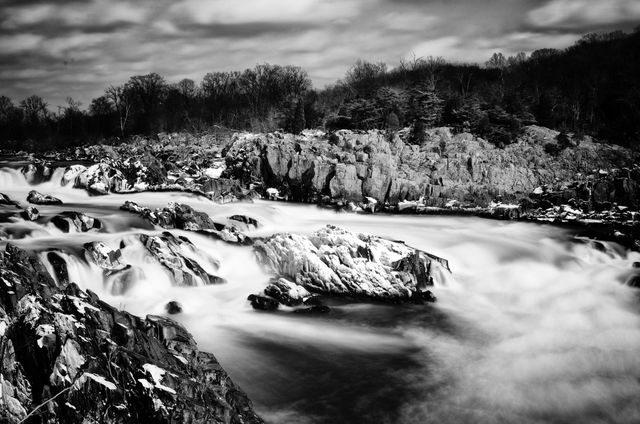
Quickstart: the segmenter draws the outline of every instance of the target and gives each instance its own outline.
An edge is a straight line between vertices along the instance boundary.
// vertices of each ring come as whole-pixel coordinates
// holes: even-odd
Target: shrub
[[[549,142],[544,145],[544,151],[548,154],[553,156],[557,156],[561,153],[562,149],[558,144]]]
[[[409,143],[412,144],[420,145],[424,143],[426,139],[426,132],[425,134],[426,127],[425,123],[420,118],[414,122],[409,139]]]

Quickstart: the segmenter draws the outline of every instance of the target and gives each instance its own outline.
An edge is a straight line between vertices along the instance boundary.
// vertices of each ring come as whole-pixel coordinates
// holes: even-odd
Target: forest
[[[382,129],[390,131],[411,126],[411,139],[418,144],[426,127],[450,126],[456,131],[470,131],[501,147],[514,141],[524,125],[537,124],[579,136],[588,135],[600,140],[633,147],[640,142],[640,31],[639,27],[631,33],[615,32],[586,35],[564,50],[544,49],[507,57],[498,51],[483,64],[450,63],[441,58],[412,58],[390,68],[385,64],[358,60],[339,81],[328,87],[314,88],[307,72],[300,67],[260,64],[244,71],[207,73],[199,83],[189,79],[172,83],[156,73],[134,76],[120,85],[109,86],[86,107],[72,98],[67,98],[66,105],[53,112],[43,98],[35,94],[17,102],[0,94],[0,149],[24,148],[35,150],[77,145],[99,141],[118,142],[134,135],[154,135],[161,132],[185,131],[199,133],[222,128],[236,130],[267,131],[282,130],[297,133],[305,128],[344,129]]]

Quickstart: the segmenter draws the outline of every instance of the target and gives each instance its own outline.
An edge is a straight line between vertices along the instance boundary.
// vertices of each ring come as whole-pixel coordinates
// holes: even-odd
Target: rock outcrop
[[[12,424],[18,424],[29,416],[35,422],[64,423],[131,423],[146,422],[255,424],[263,422],[255,413],[248,398],[230,379],[212,354],[199,351],[191,335],[179,324],[167,318],[152,316],[141,319],[107,305],[91,292],[83,292],[74,283],[57,286],[40,261],[10,244],[0,255],[0,368],[0,421]]]
[[[51,165],[49,162],[41,161],[35,161],[26,165],[21,168],[21,173],[24,175],[25,179],[28,183],[33,185],[42,183],[50,180],[53,174],[53,170]]]
[[[66,211],[51,218],[50,222],[63,232],[68,233],[73,229],[77,232],[86,232],[94,230],[99,230],[102,228],[102,224],[100,220],[80,212],[72,211]]]
[[[20,204],[16,201],[11,199],[10,197],[3,193],[0,193],[0,206],[15,208],[19,209],[20,208]]]
[[[59,205],[63,203],[61,200],[51,195],[41,193],[35,190],[32,190],[28,193],[27,200],[29,203],[43,205]]]
[[[26,220],[31,221],[35,221],[40,218],[39,210],[33,206],[29,206],[24,210],[20,213],[21,217]]]
[[[219,262],[215,259],[198,250],[186,237],[176,237],[168,231],[158,235],[137,234],[128,236],[120,241],[120,248],[114,249],[99,241],[89,242],[84,245],[84,256],[87,261],[96,265],[103,270],[105,280],[114,294],[121,294],[127,291],[134,282],[144,277],[145,273],[143,268],[137,263],[130,263],[125,260],[122,250],[127,249],[143,249],[145,255],[149,260],[161,265],[170,276],[172,282],[176,285],[189,287],[225,283],[223,278],[209,273],[200,265],[199,261],[206,262],[211,269],[218,270]]]
[[[278,277],[265,289],[265,294],[287,306],[297,306],[304,302],[312,293],[393,302],[422,302],[435,300],[428,288],[434,284],[434,280],[441,282],[450,271],[446,260],[412,248],[401,242],[396,242],[373,236],[354,233],[330,225],[308,236],[287,233],[279,234],[255,242],[254,249],[262,263]]]
[[[454,134],[447,128],[428,129],[426,140],[421,146],[409,144],[406,130],[392,137],[381,131],[357,132],[342,130],[331,135],[318,131],[308,131],[298,136],[280,133],[235,135],[226,154],[227,167],[225,175],[277,190],[282,197],[298,201],[360,202],[365,196],[374,199],[382,205],[399,205],[405,202],[419,201],[421,205],[442,207],[452,199],[462,202],[485,207],[492,201],[500,197],[510,201],[516,201],[526,196],[537,187],[546,184],[558,186],[572,182],[580,175],[586,175],[596,169],[610,169],[633,165],[636,157],[630,151],[619,146],[599,144],[588,140],[552,155],[545,152],[545,144],[554,141],[557,134],[540,127],[531,126],[527,128],[518,142],[501,149],[468,133]],[[594,200],[620,198],[607,184],[594,191]],[[634,192],[632,198],[638,203],[637,191],[624,181],[625,193]]]
[[[178,229],[199,232],[213,237],[229,243],[240,244],[251,244],[252,240],[238,229],[238,224],[227,225],[215,222],[206,213],[194,210],[191,206],[184,204],[170,202],[167,207],[153,210],[140,206],[134,202],[126,201],[121,207],[122,210],[137,214],[151,223],[166,229]],[[243,217],[246,222],[257,223],[253,218]],[[236,222],[241,222],[237,216]]]

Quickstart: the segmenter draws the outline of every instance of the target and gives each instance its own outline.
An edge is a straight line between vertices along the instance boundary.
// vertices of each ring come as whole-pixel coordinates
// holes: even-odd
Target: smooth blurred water
[[[79,210],[100,218],[105,224],[104,232],[63,234],[50,224],[28,223],[14,217],[0,226],[16,237],[15,244],[42,252],[64,247],[70,278],[84,288],[93,290],[111,304],[139,315],[163,314],[166,302],[176,300],[184,307],[183,313],[175,316],[193,333],[201,348],[212,351],[237,383],[249,394],[261,414],[272,423],[640,423],[640,305],[635,291],[623,284],[634,271],[631,266],[640,256],[605,242],[605,250],[574,240],[571,234],[557,227],[472,218],[344,214],[305,205],[265,202],[217,205],[201,197],[179,193],[146,193],[93,197],[52,180],[35,188],[64,200],[64,206],[39,207],[45,218],[63,210]],[[194,233],[173,231],[188,238],[199,248],[198,263],[214,272],[214,262],[221,262],[216,274],[228,280],[224,285],[187,288],[175,287],[166,271],[135,245],[123,249],[124,260],[145,270],[130,290],[118,296],[97,267],[88,265],[78,254],[81,244],[98,239],[113,247],[132,234],[160,232],[134,216],[117,208],[127,199],[149,207],[165,206],[168,201],[185,202],[219,220],[238,213],[256,218],[263,226],[249,235],[258,236],[287,231],[308,233],[328,224],[399,240],[450,260],[453,276],[433,290],[439,302],[425,306],[332,302],[332,313],[322,316],[299,316],[286,311],[263,313],[252,310],[245,297],[265,287],[270,276],[258,265],[250,248],[231,246]],[[30,187],[17,170],[0,169],[0,191],[23,203]]]

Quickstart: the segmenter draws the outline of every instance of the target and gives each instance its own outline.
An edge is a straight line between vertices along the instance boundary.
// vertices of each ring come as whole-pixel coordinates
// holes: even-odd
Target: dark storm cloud
[[[186,77],[199,81],[209,71],[242,69],[264,62],[299,65],[308,70],[316,85],[321,86],[340,78],[357,58],[394,64],[401,59],[413,56],[442,56],[450,60],[484,62],[495,50],[510,54],[546,47],[561,48],[573,43],[583,33],[605,29],[630,28],[640,20],[640,2],[635,0],[262,0],[6,0],[0,4],[0,78],[3,92],[18,100],[32,93],[42,93],[52,105],[61,104],[66,96],[78,98],[86,105],[108,85],[123,83],[132,75],[159,72],[172,82]]]

